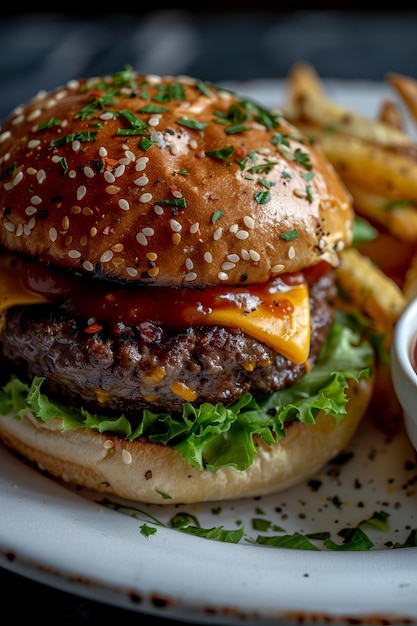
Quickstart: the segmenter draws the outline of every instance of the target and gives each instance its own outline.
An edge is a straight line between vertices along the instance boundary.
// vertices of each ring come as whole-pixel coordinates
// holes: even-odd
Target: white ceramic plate
[[[391,431],[368,416],[344,454],[305,484],[275,496],[225,503],[179,506],[149,506],[130,503],[71,488],[40,473],[0,446],[0,565],[53,587],[135,611],[203,624],[316,624],[320,622],[336,625],[351,622],[366,624],[417,624],[417,547],[402,547],[417,528],[417,470],[416,457],[401,425]],[[381,85],[333,82],[328,85],[331,96],[374,116],[386,88]],[[222,527],[226,530],[245,529],[238,544],[206,539],[172,528],[171,521],[180,514],[187,515],[204,529]],[[339,532],[358,528],[361,523],[376,518],[386,524],[360,526],[372,545],[367,551],[336,550],[327,548],[320,533],[328,533],[335,544],[342,546],[343,539]],[[273,80],[229,85],[269,106],[282,103],[282,84]],[[310,540],[316,551],[256,544],[257,537],[284,537],[296,533]],[[147,537],[146,529],[157,531]]]

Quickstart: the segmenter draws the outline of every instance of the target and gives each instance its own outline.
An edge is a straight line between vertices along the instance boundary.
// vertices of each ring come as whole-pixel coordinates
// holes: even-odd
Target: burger
[[[289,488],[314,474],[347,445],[362,419],[372,392],[373,351],[357,328],[349,326],[336,310],[337,292],[334,275],[344,249],[352,244],[353,212],[349,194],[319,150],[280,114],[214,84],[188,77],[140,75],[129,66],[110,75],[72,81],[15,109],[2,125],[0,137],[0,333],[2,380],[0,395],[0,441],[51,476],[82,487],[137,501],[161,504],[188,503],[258,496]]]

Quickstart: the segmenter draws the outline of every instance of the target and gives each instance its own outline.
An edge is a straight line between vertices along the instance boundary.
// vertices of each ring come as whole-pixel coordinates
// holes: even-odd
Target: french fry
[[[417,79],[397,73],[389,73],[386,77],[388,82],[397,92],[406,106],[414,120],[417,124]]]
[[[417,296],[417,251],[413,256],[411,260],[410,264],[405,273],[404,283],[402,288],[406,301],[409,302],[415,297]]]
[[[378,117],[381,122],[387,125],[400,130],[405,131],[405,122],[403,114],[399,107],[397,102],[394,102],[391,98],[385,97],[382,101],[380,105]]]
[[[381,330],[391,334],[393,327],[406,304],[405,296],[399,286],[384,273],[375,263],[352,247],[342,253],[342,266],[336,270],[336,279],[343,291],[357,306],[361,310],[374,320]]]
[[[323,83],[313,67],[307,63],[297,63],[290,71],[287,78],[288,88],[288,100],[283,112],[293,121],[310,124],[323,130],[330,129],[335,133],[341,133],[371,141],[383,146],[411,146],[414,142],[404,130],[364,116],[334,101],[327,96]]]
[[[344,135],[336,133],[328,133],[321,136],[319,142],[324,153],[344,181],[348,188],[350,184],[367,189],[371,192],[384,195],[388,201],[401,200],[407,200],[411,202],[417,202],[417,162],[396,151],[387,150],[383,146],[371,143],[357,137]]]
[[[401,241],[414,243],[417,242],[417,206],[409,201],[390,201],[386,198],[375,192],[371,192],[363,187],[350,184],[349,189],[353,199],[354,208],[358,214],[385,228]]]

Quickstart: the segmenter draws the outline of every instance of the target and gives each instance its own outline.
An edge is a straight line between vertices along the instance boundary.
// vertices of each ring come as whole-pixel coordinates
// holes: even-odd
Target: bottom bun
[[[0,417],[0,439],[9,447],[38,465],[40,469],[69,483],[136,501],[161,504],[191,503],[259,496],[281,491],[293,486],[312,476],[343,449],[354,435],[371,399],[373,380],[361,379],[359,383],[351,381],[348,391],[347,413],[339,424],[331,415],[318,414],[315,425],[296,422],[287,425],[285,438],[269,447],[262,440],[257,441],[258,450],[253,464],[242,472],[230,467],[221,469],[214,473],[192,469],[173,448],[143,440],[129,441],[95,431],[83,429],[60,431],[61,421],[57,419],[46,426],[29,415],[20,420],[11,414]]]

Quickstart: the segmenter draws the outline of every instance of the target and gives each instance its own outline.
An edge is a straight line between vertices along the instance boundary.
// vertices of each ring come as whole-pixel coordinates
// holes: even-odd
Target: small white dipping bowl
[[[408,435],[413,446],[417,451],[417,374],[412,365],[412,354],[415,349],[414,345],[417,340],[417,296],[406,307],[397,322],[394,330],[391,347],[391,369],[393,385],[399,401],[404,411],[404,422]]]

